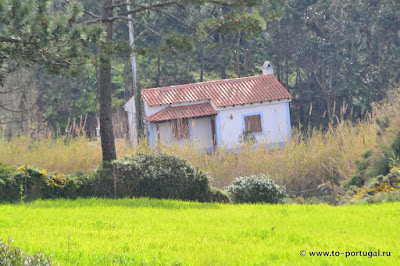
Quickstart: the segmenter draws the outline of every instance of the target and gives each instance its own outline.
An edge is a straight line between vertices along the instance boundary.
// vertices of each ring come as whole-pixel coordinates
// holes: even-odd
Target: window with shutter
[[[189,139],[190,138],[190,134],[189,127],[188,119],[184,118],[185,119],[177,119],[172,121],[172,125],[173,137],[175,140]]]
[[[250,116],[246,116],[244,117],[245,123],[245,130],[254,133],[262,133],[261,116],[262,115],[252,115]]]

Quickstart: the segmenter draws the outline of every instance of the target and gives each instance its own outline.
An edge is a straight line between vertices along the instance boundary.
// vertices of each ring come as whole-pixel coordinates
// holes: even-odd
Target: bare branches
[[[100,18],[100,16],[96,15],[91,12],[84,10],[83,9],[84,14],[86,14],[94,18]]]
[[[179,23],[190,29],[194,30],[196,29],[192,26],[181,20],[175,16],[158,8],[154,8],[146,6],[145,6],[138,4],[134,4],[137,6],[144,8],[160,13],[169,17],[173,19]]]
[[[128,3],[122,0],[121,1],[117,1],[115,4],[105,7],[108,8],[114,8],[126,6],[131,5],[131,3]]]
[[[122,12],[117,15],[121,16],[126,16],[126,15],[139,13],[146,10],[157,8],[161,8],[170,6],[178,4],[181,1],[171,1],[169,2],[159,3],[152,5],[146,6],[144,5],[139,7],[139,8],[129,11]],[[137,4],[134,5],[138,6]]]
[[[120,20],[131,21],[138,24],[143,26],[144,28],[148,30],[154,34],[159,37],[162,37],[162,35],[158,32],[149,27],[143,23],[132,18],[127,17],[123,16],[115,16],[108,19],[109,20],[113,21],[117,20]]]
[[[223,6],[232,6],[236,3],[232,2],[219,1],[213,0],[208,0],[207,2],[218,5]]]
[[[7,122],[0,121],[0,124],[17,124],[22,123],[27,121],[27,119],[23,120],[15,121],[5,121]]]
[[[32,110],[32,109],[15,110],[9,108],[1,104],[0,103],[0,108],[1,108],[9,112],[18,113],[20,113]]]
[[[22,89],[17,89],[15,90],[10,90],[4,91],[0,90],[0,94],[14,94],[19,93],[23,91]]]
[[[91,15],[94,19],[83,22],[83,23],[88,24],[93,24],[99,22],[104,22],[112,20],[113,21],[118,20],[122,20],[133,21],[133,22],[141,25],[156,35],[161,37],[161,35],[152,29],[145,25],[145,24],[127,17],[129,15],[136,14],[148,10],[156,12],[164,15],[169,17],[173,19],[184,26],[192,30],[196,28],[189,24],[168,12],[161,9],[164,8],[180,4],[183,1],[179,0],[174,0],[176,1],[161,2],[154,4],[150,5],[146,5],[135,3],[127,3],[123,1],[119,1],[114,4],[106,7],[112,9],[114,8],[126,6],[130,4],[137,7],[136,9],[121,12],[116,16],[109,18],[105,19],[100,17],[101,16]],[[232,6],[236,3],[227,1],[207,0],[207,2],[217,5],[224,6]],[[69,0],[63,0],[68,3],[69,3]]]

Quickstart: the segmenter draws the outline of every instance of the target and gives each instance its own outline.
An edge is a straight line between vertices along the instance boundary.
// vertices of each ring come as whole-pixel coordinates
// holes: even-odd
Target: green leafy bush
[[[262,174],[245,177],[239,177],[234,180],[226,189],[230,195],[232,202],[237,203],[277,203],[281,201],[285,196],[285,189],[281,188],[270,179],[269,176]]]
[[[230,203],[230,199],[228,194],[226,191],[218,189],[219,188],[212,187],[211,190],[211,192],[209,200],[211,202],[228,203]]]
[[[186,160],[170,155],[163,154],[157,155],[139,153],[134,156],[126,157],[116,160],[107,165],[103,164],[98,170],[86,172],[80,171],[70,175],[65,175],[57,173],[47,173],[46,169],[41,169],[23,166],[16,168],[6,164],[0,164],[0,201],[14,202],[19,201],[30,201],[38,199],[89,197],[146,197],[164,199],[175,199],[208,202],[221,202],[228,203],[229,199],[226,192],[210,187],[208,175],[200,170],[193,168]]]
[[[0,238],[0,265],[38,265],[42,266],[49,265],[53,265],[53,264],[50,258],[46,257],[41,254],[28,255],[23,253],[20,249],[11,246],[12,240],[10,239],[8,243],[3,242]]]
[[[95,177],[95,175],[93,171],[84,172],[86,171],[78,171],[73,174],[69,175],[68,178],[72,180],[74,185],[75,185],[75,196],[78,197],[91,197],[95,196],[94,190],[94,186],[97,181],[98,184],[99,180]]]
[[[0,162],[0,201],[6,201],[13,202],[23,200],[29,201],[38,199],[39,198],[45,199],[58,198],[76,198],[76,187],[75,180],[63,174],[55,173],[47,173],[46,169],[39,169],[35,167],[27,166],[23,166],[16,168]]]
[[[205,173],[200,170],[193,168],[186,160],[170,155],[162,154],[156,155],[150,154],[138,153],[137,155],[125,157],[119,159],[112,162],[111,166],[104,166],[96,172],[97,179],[94,184],[94,191],[97,196],[110,196],[113,194],[114,182],[117,182],[117,197],[147,197],[154,198],[190,200],[199,201],[211,201],[212,195],[208,177]]]
[[[378,180],[378,177],[386,176],[391,173],[392,169],[400,166],[400,120],[399,115],[400,105],[388,116],[386,114],[381,117],[376,118],[376,124],[378,128],[378,136],[374,147],[362,154],[362,159],[355,161],[357,168],[356,175],[346,182],[344,184],[343,188],[347,189],[352,186],[356,186],[360,188],[369,183],[373,179]]]
[[[12,191],[12,190],[9,185],[11,180],[9,180],[9,178],[16,170],[16,168],[11,165],[1,162],[0,163],[0,202],[3,201],[10,201],[11,198],[14,198],[9,194],[15,194],[15,197],[18,197],[18,190]]]
[[[364,179],[363,179],[359,176],[355,175],[357,176],[354,176],[350,179],[345,181],[343,185],[343,188],[348,189],[352,186],[361,187],[364,185]]]
[[[251,131],[247,130],[243,130],[239,137],[239,143],[252,145],[256,144],[257,140],[256,138]]]

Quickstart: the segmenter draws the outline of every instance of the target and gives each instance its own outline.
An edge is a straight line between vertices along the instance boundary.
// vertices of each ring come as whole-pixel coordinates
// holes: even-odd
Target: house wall
[[[157,106],[149,106],[145,101],[143,102],[144,106],[144,112],[145,116],[149,116],[162,110],[169,106],[173,107],[190,105],[197,104],[206,103],[210,103],[215,109],[215,105],[211,102],[208,100],[204,100],[202,101],[196,101],[195,103],[191,102],[180,103],[167,105]]]
[[[160,142],[164,144],[168,144],[172,143],[172,129],[171,122],[169,121],[166,122],[158,123],[160,134]],[[156,129],[156,125],[153,126],[155,132],[154,133],[155,139],[157,136]]]
[[[258,143],[278,144],[283,142],[290,137],[290,121],[289,100],[284,100],[265,103],[249,104],[245,105],[216,108],[218,115],[214,118],[216,125],[216,133],[217,145],[225,146],[229,149],[235,149],[238,145],[239,137],[245,128],[244,119],[244,115],[251,115],[260,114],[262,119],[262,134],[254,134]],[[191,140],[179,141],[182,143],[196,141],[204,144],[204,150],[213,150],[213,140],[211,128],[211,117],[191,120],[189,122]],[[171,122],[167,122],[159,123],[160,137],[161,142],[165,144],[173,144]],[[155,124],[146,122],[148,133],[149,131],[149,141],[152,145],[156,144],[157,134]],[[158,106],[150,107],[144,102],[144,107],[146,116],[150,115],[162,110],[167,106]],[[185,104],[175,104],[170,106],[186,105],[194,103],[187,103]]]
[[[129,138],[132,144],[137,144],[137,139],[136,120],[136,113],[135,98],[133,97],[125,104],[124,108],[128,115],[128,120],[129,134]]]
[[[217,120],[219,123],[219,129],[218,144],[225,146],[230,149],[238,146],[239,137],[245,128],[244,121],[244,115],[255,115],[260,114],[262,122],[262,133],[254,134],[258,142],[264,142],[270,144],[274,144],[284,142],[290,135],[290,124],[289,101],[277,101],[275,102],[265,103],[222,108],[217,108],[218,115]]]
[[[162,110],[167,107],[165,105],[163,106],[149,106],[145,101],[143,102],[144,112],[145,116],[149,116]]]
[[[205,150],[209,150],[213,148],[213,144],[211,124],[211,118],[207,117],[208,118],[204,118],[190,119],[189,121],[190,139],[184,140],[179,141],[180,144],[195,142],[202,146]],[[160,136],[160,142],[163,144],[170,144],[174,143],[172,132],[172,128],[171,121],[157,123],[159,128]],[[150,142],[152,146],[156,145],[157,137],[157,128],[155,123],[149,123]]]
[[[212,150],[213,148],[213,140],[211,124],[211,118],[207,117],[209,118],[202,118],[192,119],[192,123],[193,131],[192,129],[193,134],[191,134],[191,138],[193,136],[192,140],[198,142],[200,146],[201,145],[204,146],[206,150]]]

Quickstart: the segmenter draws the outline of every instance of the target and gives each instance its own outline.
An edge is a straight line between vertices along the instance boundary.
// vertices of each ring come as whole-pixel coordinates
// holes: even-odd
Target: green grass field
[[[29,253],[39,252],[52,256],[54,261],[64,265],[110,264],[116,263],[137,265],[141,263],[146,264],[220,265],[289,264],[371,264],[400,265],[400,203],[389,203],[373,205],[353,205],[334,207],[326,205],[226,205],[193,203],[163,200],[131,199],[110,200],[100,199],[70,200],[40,201],[18,205],[8,204],[0,205],[0,237],[6,242],[10,236],[15,239],[14,245]],[[345,255],[326,257],[312,257],[308,253],[303,257],[299,254],[301,250],[310,251],[335,251],[339,252],[374,251],[391,251],[391,257],[345,257]]]

